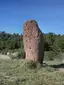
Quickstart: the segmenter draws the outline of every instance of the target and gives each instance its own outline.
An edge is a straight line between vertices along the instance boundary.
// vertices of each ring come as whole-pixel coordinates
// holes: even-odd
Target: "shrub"
[[[41,64],[37,62],[32,61],[28,61],[24,64],[24,68],[25,67],[29,69],[37,69],[35,68],[39,69],[41,66]]]
[[[24,51],[17,51],[19,52],[10,53],[9,57],[12,59],[21,59],[22,58],[23,60],[24,56]]]

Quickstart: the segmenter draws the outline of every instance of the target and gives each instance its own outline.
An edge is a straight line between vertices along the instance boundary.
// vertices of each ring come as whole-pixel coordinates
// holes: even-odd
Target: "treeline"
[[[5,32],[0,32],[0,50],[7,49],[13,49],[11,50],[21,48],[21,38],[19,34],[15,34],[14,32],[14,34],[10,34]],[[22,35],[21,34],[21,36],[22,36]]]
[[[49,33],[44,35],[45,39],[45,49],[44,47],[45,51],[49,51],[60,52],[64,52],[64,35],[62,35],[58,34],[58,35],[53,33]]]
[[[45,60],[56,60],[54,59],[58,60],[56,59],[63,60],[64,58],[64,35],[62,35],[58,34],[58,35],[53,33],[49,33],[44,35],[45,39],[44,49],[45,51]]]
[[[7,50],[5,49],[10,50],[16,49],[23,48],[23,36],[15,33],[14,34],[10,34],[5,32],[0,32],[0,50],[2,51],[3,50]],[[64,52],[64,35],[57,34],[59,35],[52,33],[47,33],[49,34],[44,34],[44,42],[45,40],[44,46],[44,50],[47,51],[51,51],[60,52]]]

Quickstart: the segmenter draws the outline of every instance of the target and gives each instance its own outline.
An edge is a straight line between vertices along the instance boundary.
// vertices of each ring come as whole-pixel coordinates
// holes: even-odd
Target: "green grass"
[[[35,62],[37,63],[27,61],[25,60],[0,60],[0,85],[64,85],[64,72],[57,71],[59,70],[54,68],[53,68],[49,66],[43,67],[41,67],[39,63]],[[50,63],[51,62],[47,63],[50,64]]]

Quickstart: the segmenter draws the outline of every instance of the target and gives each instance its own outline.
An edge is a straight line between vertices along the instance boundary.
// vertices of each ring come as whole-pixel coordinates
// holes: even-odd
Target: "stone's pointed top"
[[[24,25],[33,24],[37,26],[38,26],[38,22],[37,24],[36,20],[28,20],[26,21],[25,21]]]
[[[37,23],[36,20],[29,20],[25,21],[28,22],[33,23],[33,22]]]

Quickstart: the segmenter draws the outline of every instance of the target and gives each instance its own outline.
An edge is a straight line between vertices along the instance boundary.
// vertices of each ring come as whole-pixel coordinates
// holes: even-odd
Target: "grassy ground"
[[[64,85],[64,68],[54,68],[49,65],[53,65],[54,63],[59,64],[56,62],[54,62],[50,61],[52,62],[47,62],[47,66],[45,63],[43,68],[42,65],[41,67],[39,63],[35,63],[24,60],[0,60],[0,85]],[[58,70],[61,69],[63,70]]]

